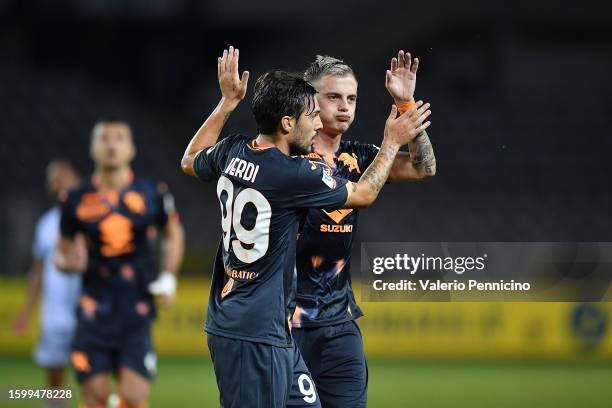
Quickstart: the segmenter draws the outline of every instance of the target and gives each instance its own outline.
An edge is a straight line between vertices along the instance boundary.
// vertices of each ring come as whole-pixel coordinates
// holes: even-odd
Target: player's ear
[[[90,156],[91,159],[95,161],[95,153],[94,144],[93,140],[90,144],[89,152]]]
[[[282,133],[289,133],[294,130],[296,123],[296,119],[290,116],[283,116],[280,121],[280,125],[279,127]]]
[[[129,158],[130,163],[135,157],[137,153],[136,145],[133,137],[132,130],[128,125],[129,143],[130,147]]]
[[[132,142],[129,156],[129,160],[132,161],[135,157],[137,153],[137,150],[135,144]]]

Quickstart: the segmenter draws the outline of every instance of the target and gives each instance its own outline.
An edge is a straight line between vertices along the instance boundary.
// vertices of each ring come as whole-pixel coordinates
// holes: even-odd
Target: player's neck
[[[263,134],[259,134],[255,140],[257,147],[264,148],[269,148],[273,147],[279,149],[283,154],[288,155],[290,151],[288,142],[284,138],[276,137],[269,135]]]
[[[98,168],[95,169],[93,177],[94,183],[99,190],[106,191],[112,191],[121,190],[129,185],[132,181],[133,177],[133,173],[130,167],[126,166],[112,169]]]
[[[342,134],[332,135],[327,134],[320,130],[317,134],[314,139],[313,145],[314,151],[320,154],[325,155],[333,155],[339,150]]]

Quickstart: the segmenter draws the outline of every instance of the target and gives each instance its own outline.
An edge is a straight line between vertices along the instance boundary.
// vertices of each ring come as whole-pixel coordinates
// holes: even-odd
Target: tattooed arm
[[[426,177],[435,175],[436,169],[436,160],[431,142],[426,131],[423,131],[408,145],[411,153],[412,163],[413,168],[420,174]]]
[[[222,97],[219,103],[204,123],[198,130],[189,143],[181,160],[181,166],[184,173],[195,177],[196,175],[193,167],[194,161],[199,152],[215,144],[220,134],[223,127],[230,115],[244,97],[246,92],[249,75],[249,71],[244,71],[241,79],[238,74],[238,68],[239,50],[230,46],[229,50],[224,50],[223,56],[218,58],[218,76]]]
[[[400,151],[397,155],[390,173],[389,181],[416,180],[435,175],[436,168],[432,145],[427,134],[424,130],[409,144],[410,153]],[[401,106],[414,100],[414,94],[419,64],[419,58],[412,58],[411,53],[400,50],[396,56],[391,59],[390,68],[386,73],[385,85],[397,106]]]
[[[419,101],[416,105],[396,119],[397,109],[394,105],[386,123],[383,142],[379,151],[374,160],[363,174],[357,183],[347,183],[347,188],[349,192],[345,208],[358,208],[370,206],[376,199],[379,193],[389,176],[400,146],[411,142],[430,125],[430,121],[423,123],[430,114],[429,105]]]
[[[436,173],[436,161],[432,145],[426,131],[423,131],[418,135],[408,144],[410,152],[399,152],[394,161],[388,180],[394,181],[419,180],[428,177],[433,177]]]

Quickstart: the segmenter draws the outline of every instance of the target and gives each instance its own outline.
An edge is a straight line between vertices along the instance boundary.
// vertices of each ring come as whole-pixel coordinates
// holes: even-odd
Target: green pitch
[[[369,407],[401,408],[405,407],[436,408],[440,407],[465,408],[525,408],[529,407],[548,408],[576,407],[587,408],[609,408],[612,403],[612,365],[595,364],[517,363],[447,363],[370,361]],[[151,408],[178,406],[182,408],[218,406],[218,398],[214,376],[210,361],[202,359],[176,359],[160,358],[158,375],[151,400]],[[43,385],[42,372],[26,358],[0,357],[0,388],[4,395],[0,396],[0,406],[37,407],[42,405],[21,402],[10,404],[6,399],[6,389],[10,387],[38,387]],[[75,387],[71,376],[71,387]]]

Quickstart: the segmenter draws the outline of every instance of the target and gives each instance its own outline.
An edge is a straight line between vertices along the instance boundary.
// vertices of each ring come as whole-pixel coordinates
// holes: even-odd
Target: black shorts
[[[99,373],[117,373],[119,368],[126,367],[138,373],[149,381],[153,379],[156,369],[156,356],[154,352],[151,336],[151,322],[147,322],[135,327],[123,330],[119,333],[112,329],[106,330],[98,325],[94,326],[92,322],[79,319],[72,347],[71,360],[78,382],[80,383]]]
[[[343,408],[348,407],[355,408],[366,407],[367,401],[368,370],[363,348],[363,343],[361,333],[355,321],[351,320],[340,324],[313,328],[293,328],[292,334],[314,379],[323,407],[328,408]]]
[[[297,347],[277,347],[266,344],[234,339],[208,334],[208,345],[210,350],[221,399],[221,408],[274,408],[299,407],[320,408],[321,406],[312,378]]]

